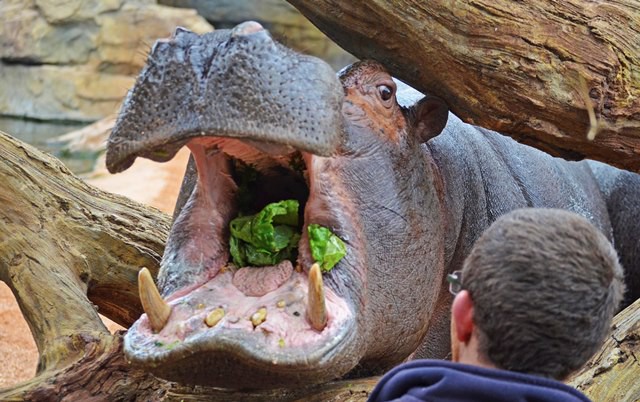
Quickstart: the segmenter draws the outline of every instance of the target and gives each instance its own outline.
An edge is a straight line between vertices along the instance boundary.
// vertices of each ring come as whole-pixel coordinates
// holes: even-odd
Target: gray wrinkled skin
[[[178,28],[171,39],[156,42],[134,87],[128,94],[108,142],[106,163],[110,172],[115,173],[127,169],[138,155],[158,161],[169,161],[189,138],[208,135],[211,131],[221,135],[289,146],[327,156],[334,150],[339,141],[341,130],[336,124],[340,122],[341,90],[333,70],[326,64],[315,63],[311,57],[301,56],[291,57],[292,51],[273,41],[265,30],[249,35],[237,35],[231,30],[219,30],[202,35]]]
[[[263,172],[273,178],[257,192],[265,192],[299,176],[289,171],[278,157],[290,151],[271,151],[281,145],[303,150],[308,197],[303,197],[304,221],[298,259],[304,275],[312,262],[305,227],[312,222],[328,227],[347,243],[347,255],[332,271],[323,276],[326,289],[348,305],[348,323],[330,335],[319,331],[318,340],[271,351],[268,346],[271,331],[254,328],[245,332],[222,325],[188,336],[170,349],[150,346],[152,337],[143,315],[126,334],[124,348],[128,359],[162,377],[180,382],[246,389],[302,386],[342,377],[382,373],[410,356],[444,358],[449,351],[448,319],[451,300],[444,274],[460,268],[477,237],[499,216],[518,207],[563,208],[583,215],[613,240],[625,266],[629,291],[627,301],[639,297],[640,233],[640,177],[599,163],[562,161],[490,131],[465,124],[448,112],[442,101],[403,89],[396,99],[396,85],[383,67],[374,62],[360,62],[339,73],[341,86],[326,85],[328,78],[319,79],[309,71],[324,72],[323,61],[280,51],[262,31],[248,36],[279,53],[254,53],[261,46],[236,48],[228,33],[207,37],[215,48],[235,48],[234,58],[252,63],[253,76],[262,76],[261,70],[274,71],[273,63],[287,65],[287,79],[304,86],[304,98],[296,88],[279,86],[277,91],[266,79],[225,81],[225,87],[241,86],[245,92],[233,95],[239,99],[221,104],[218,128],[209,128],[202,137],[180,127],[162,126],[139,137],[126,130],[117,131],[108,147],[116,149],[120,143],[135,144],[126,150],[111,151],[113,170],[123,169],[137,156],[153,157],[158,148],[170,155],[186,143],[193,157],[183,184],[158,279],[161,292],[175,307],[200,303],[191,299],[197,290],[221,281],[218,269],[228,261],[228,221],[236,215],[234,170],[237,162],[258,149],[264,164]],[[196,66],[182,70],[186,76],[175,75],[170,89],[143,79],[154,63],[167,62],[177,69],[173,56],[153,57],[124,107],[120,128],[163,119],[159,110],[131,100],[141,87],[152,93],[175,92],[169,99],[190,105],[203,95],[194,91],[180,92],[191,81],[191,72],[208,64],[213,71],[229,71],[203,62],[210,53],[208,48],[189,48]],[[309,119],[316,126],[335,127],[336,133],[316,137],[288,123],[288,129],[269,132],[278,116],[270,113],[283,113],[286,122]],[[295,111],[273,110],[271,97],[291,99],[281,106]],[[189,33],[177,34],[178,42],[201,43]],[[183,113],[181,107],[169,105],[162,111],[172,117]],[[232,307],[237,300],[219,299],[211,292],[212,301]],[[394,92],[390,100],[381,98],[381,88],[386,87]],[[334,101],[328,109],[341,111],[337,116],[321,110]],[[272,293],[286,297],[286,285]],[[267,127],[260,137],[253,131],[255,127]],[[237,149],[238,142],[223,142],[231,138],[249,146]],[[244,106],[244,96],[251,101],[250,111]],[[318,66],[301,68],[302,60]],[[167,324],[180,329],[180,321]],[[304,319],[291,316],[288,321]]]
[[[638,202],[640,195],[640,176],[593,161],[571,162],[552,157],[538,150],[518,143],[498,133],[466,124],[450,113],[448,125],[441,134],[429,142],[426,151],[438,166],[444,184],[446,229],[444,231],[447,272],[460,269],[474,242],[487,227],[501,215],[518,208],[531,207],[560,208],[582,215],[603,232],[616,248],[625,271],[627,291],[623,305],[628,305],[640,296],[640,210]],[[444,356],[448,341],[448,317],[451,297],[443,291],[447,285],[445,281],[434,315],[443,319],[434,319],[429,335],[416,353],[416,357]]]

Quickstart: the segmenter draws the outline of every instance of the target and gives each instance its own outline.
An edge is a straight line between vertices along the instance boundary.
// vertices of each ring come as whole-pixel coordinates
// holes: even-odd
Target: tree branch
[[[583,368],[569,379],[568,384],[575,387],[585,393],[594,401],[640,401],[640,393],[640,341],[640,299],[620,312],[614,319],[612,333],[601,348]]]
[[[96,311],[96,305],[100,312],[122,325],[128,326],[140,316],[142,309],[137,295],[136,276],[140,267],[147,266],[156,274],[170,224],[169,217],[157,211],[93,188],[74,176],[57,160],[0,132],[0,175],[3,179],[3,189],[0,198],[0,277],[12,290],[31,330],[40,354],[38,372],[63,366],[80,353],[76,344],[79,336],[100,337],[107,332]]]
[[[359,58],[371,58],[382,62],[392,74],[418,89],[441,97],[447,101],[453,112],[467,122],[510,135],[517,140],[556,155],[570,159],[591,158],[631,170],[640,171],[640,50],[637,39],[640,35],[640,1],[594,2],[571,0],[556,2],[537,0],[522,2],[486,0],[465,0],[456,2],[415,0],[350,2],[333,0],[288,0],[317,26],[342,47]],[[589,116],[591,109],[598,121],[594,128]],[[586,139],[589,131],[597,133],[594,141]]]

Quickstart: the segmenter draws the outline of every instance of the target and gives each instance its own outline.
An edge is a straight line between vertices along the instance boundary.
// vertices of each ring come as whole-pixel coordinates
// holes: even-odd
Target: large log
[[[392,74],[422,91],[438,95],[446,100],[454,113],[467,122],[511,135],[515,139],[556,155],[571,159],[592,158],[634,171],[640,171],[640,0],[604,1],[569,0],[565,1],[532,0],[528,1],[489,0],[433,1],[412,0],[388,1],[288,0],[338,44],[359,58],[373,58],[385,64]],[[597,133],[594,141],[587,140],[587,133],[592,129]],[[596,123],[589,117],[589,111],[595,112]]]
[[[586,365],[569,379],[568,384],[577,388],[590,397],[593,401],[604,402],[636,402],[640,400],[640,299],[614,317],[611,334],[602,347]]]
[[[40,355],[38,373],[67,364],[69,360],[82,351],[77,348],[77,341],[84,337],[96,338],[108,333],[100,320],[96,310],[123,326],[129,326],[141,315],[142,310],[137,291],[137,273],[142,265],[157,273],[171,219],[161,212],[96,189],[71,174],[61,162],[0,132],[0,176],[3,180],[0,200],[0,279],[10,287],[31,330]]]

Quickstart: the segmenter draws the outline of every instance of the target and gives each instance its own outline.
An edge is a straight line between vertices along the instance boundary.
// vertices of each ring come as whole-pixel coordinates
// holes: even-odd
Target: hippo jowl
[[[476,238],[498,215],[526,206],[564,208],[585,216],[613,240],[627,271],[628,301],[639,296],[640,176],[593,162],[566,162],[517,143],[497,133],[464,124],[449,112],[444,102],[429,95],[405,107],[398,103],[396,83],[378,62],[358,62],[335,75],[322,60],[294,53],[275,42],[257,23],[244,23],[231,30],[222,30],[200,36],[179,28],[171,39],[156,43],[134,88],[130,91],[108,143],[107,164],[112,173],[128,168],[138,155],[160,161],[169,160],[182,145],[190,148],[194,162],[185,180],[158,278],[159,287],[169,314],[159,325],[148,317],[164,317],[161,312],[147,311],[125,336],[125,352],[130,360],[169,380],[234,388],[270,388],[322,382],[348,375],[379,373],[409,357],[443,357],[448,351],[448,307],[452,297],[446,292],[445,274],[460,267]],[[259,280],[275,286],[259,296],[246,294],[238,284],[238,271],[228,268],[229,221],[237,215],[242,166],[250,165],[261,178],[250,186],[254,211],[273,201],[295,198],[303,205],[302,232],[295,269],[279,267],[254,268],[244,281]],[[347,244],[347,254],[329,274],[308,279],[312,262],[306,228],[312,223],[328,227]],[[310,311],[324,311],[324,325],[318,330]],[[324,298],[316,298],[319,285]]]

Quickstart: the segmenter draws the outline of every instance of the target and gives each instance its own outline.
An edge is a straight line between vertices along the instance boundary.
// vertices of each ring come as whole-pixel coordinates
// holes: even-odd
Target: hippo
[[[585,216],[614,243],[626,270],[627,302],[640,296],[640,207],[640,176],[592,161],[570,162],[555,158],[494,132],[462,123],[439,98],[407,90],[399,94],[397,81],[376,61],[359,61],[336,74],[322,60],[293,52],[277,42],[256,22],[245,22],[232,29],[197,35],[179,27],[171,38],[155,44],[136,83],[127,96],[108,142],[107,167],[113,173],[127,169],[139,155],[157,161],[170,160],[183,145],[192,152],[157,280],[157,288],[147,269],[140,270],[139,283],[145,314],[128,330],[123,343],[127,359],[163,378],[184,383],[239,389],[297,387],[331,380],[380,373],[409,358],[427,357],[444,358],[449,351],[449,309],[452,298],[447,289],[446,274],[459,268],[477,238],[500,215],[521,207],[563,208]],[[297,259],[263,267],[239,267],[229,264],[229,222],[240,213],[239,198],[250,193],[249,208],[255,211],[276,200],[298,199],[301,231]],[[311,255],[307,227],[313,223],[327,227],[346,244],[346,254],[330,272],[320,273]],[[248,165],[257,179],[244,186]]]

